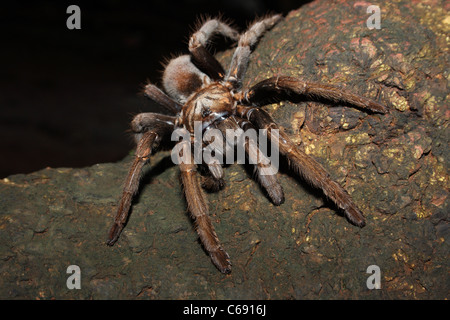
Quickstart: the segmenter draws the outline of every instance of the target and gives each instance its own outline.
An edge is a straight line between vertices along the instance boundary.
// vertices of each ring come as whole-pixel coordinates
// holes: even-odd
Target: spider
[[[240,129],[244,132],[250,128],[263,129],[268,139],[276,138],[279,142],[279,153],[288,160],[289,167],[314,187],[322,190],[324,195],[343,211],[350,222],[360,227],[365,226],[365,218],[344,188],[332,179],[320,164],[297,147],[288,136],[261,107],[274,98],[290,100],[294,97],[314,98],[353,106],[370,112],[384,113],[388,111],[383,105],[334,86],[305,81],[289,76],[275,76],[262,81],[246,89],[241,86],[249,62],[252,49],[263,34],[281,20],[282,15],[274,15],[257,20],[245,32],[240,33],[221,19],[208,19],[189,38],[189,54],[179,56],[169,61],[164,70],[162,81],[164,91],[149,82],[144,89],[144,95],[161,105],[173,115],[165,115],[157,113],[141,113],[132,118],[131,127],[137,145],[135,155],[127,176],[115,220],[109,232],[107,244],[112,245],[116,242],[127,221],[133,197],[138,190],[140,177],[144,166],[148,163],[151,155],[162,146],[170,145],[171,135],[174,130],[181,128],[188,130],[192,136],[194,132],[194,122],[200,121],[204,132],[213,127],[223,132],[227,129]],[[183,188],[188,208],[201,243],[214,264],[224,274],[231,273],[231,264],[229,256],[222,246],[210,220],[205,196],[201,187],[216,191],[224,187],[222,166],[216,163],[196,165],[193,160],[179,163]],[[274,205],[281,205],[284,201],[283,189],[277,179],[277,173],[263,174],[263,169],[268,165],[260,161],[255,164],[255,176]],[[227,72],[206,47],[213,35],[220,35],[238,42]],[[255,155],[248,143],[245,150],[249,158]],[[198,176],[202,169],[207,172],[201,185]]]

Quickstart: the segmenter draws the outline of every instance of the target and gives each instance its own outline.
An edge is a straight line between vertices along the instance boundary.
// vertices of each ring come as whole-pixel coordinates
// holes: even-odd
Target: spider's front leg
[[[304,81],[294,77],[286,76],[279,76],[270,78],[262,81],[253,86],[242,94],[240,103],[247,104],[260,105],[273,98],[284,94],[288,97],[292,97],[293,95],[304,96],[308,98],[313,98],[324,99],[331,102],[349,104],[368,111],[379,113],[387,113],[389,109],[375,101],[355,94],[343,89],[330,85],[319,83]]]
[[[208,253],[214,265],[223,273],[227,274],[231,272],[231,264],[229,256],[225,250],[222,247],[209,217],[208,206],[206,200],[199,183],[197,175],[197,168],[193,156],[189,157],[186,159],[182,159],[182,155],[179,154],[179,163],[181,174],[181,179],[184,189],[186,200],[188,205],[188,209],[192,216],[196,230],[205,249]],[[181,149],[189,148],[189,144]]]
[[[115,219],[114,223],[109,232],[107,244],[112,246],[117,240],[127,221],[133,197],[138,190],[140,177],[145,164],[149,162],[149,158],[153,151],[163,142],[170,141],[170,136],[173,130],[175,121],[175,117],[152,113],[140,113],[132,120],[132,129],[135,134],[135,138],[137,142],[137,146],[134,159],[128,173],[117,213]]]
[[[217,19],[209,19],[190,37],[189,44],[189,50],[193,58],[196,65],[204,72],[214,80],[221,80],[225,76],[225,72],[222,66],[210,52],[206,48],[208,42],[209,42],[213,35],[220,34],[233,40],[237,40],[239,36],[238,32],[227,24]]]
[[[238,46],[234,53],[225,79],[233,85],[234,89],[239,89],[242,84],[243,78],[247,69],[251,52],[251,48],[255,45],[262,34],[272,27],[281,20],[281,15],[278,14],[273,16],[267,17],[252,24],[245,33],[244,33],[239,37]]]
[[[224,176],[224,172],[221,163],[217,162],[204,163],[203,168],[205,168],[206,173],[202,177],[202,182],[201,184],[203,188],[210,192],[216,192],[220,190],[225,186],[225,182],[223,178]]]
[[[237,106],[237,114],[253,123],[257,127],[261,129],[265,129],[269,139],[278,139],[279,143],[279,152],[288,159],[291,166],[296,170],[298,174],[309,182],[314,186],[323,190],[324,194],[340,208],[344,211],[348,219],[353,223],[361,227],[365,226],[365,219],[361,212],[345,189],[344,189],[336,182],[332,180],[327,172],[319,163],[299,149],[283,131],[278,126],[267,112],[262,109],[242,106]]]

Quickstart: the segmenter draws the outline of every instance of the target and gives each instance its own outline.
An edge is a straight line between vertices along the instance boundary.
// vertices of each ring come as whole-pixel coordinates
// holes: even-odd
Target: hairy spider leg
[[[135,133],[135,138],[137,141],[137,145],[134,159],[128,173],[116,216],[113,225],[110,229],[107,244],[111,246],[117,241],[128,219],[129,214],[132,201],[134,196],[137,192],[139,187],[139,183],[143,168],[149,161],[150,156],[155,149],[159,146],[162,141],[170,140],[170,136],[174,126],[175,117],[166,116],[154,113],[140,113],[132,120],[132,129]]]
[[[197,178],[197,167],[194,162],[194,158],[191,153],[191,159],[185,163],[182,160],[182,155],[178,155],[180,164],[179,165],[181,173],[181,179],[189,211],[194,221],[195,228],[203,245],[203,246],[209,255],[213,263],[221,272],[226,274],[231,272],[231,264],[229,256],[225,250],[222,247],[209,217],[208,206],[204,195]],[[185,141],[180,143],[189,143]]]
[[[238,89],[241,88],[243,79],[248,65],[252,47],[256,44],[258,40],[267,30],[271,28],[281,19],[282,15],[276,15],[257,21],[250,26],[245,33],[242,34],[239,38],[238,46],[233,55],[225,80],[231,83],[234,89]]]
[[[254,129],[253,125],[247,121],[236,116],[231,116],[220,123],[216,126],[225,134],[226,129],[231,129],[235,132],[240,132],[241,136],[239,139],[244,138],[240,142],[244,143],[244,150],[249,163],[254,164],[254,172],[256,180],[266,192],[274,205],[281,205],[284,201],[284,192],[277,178],[277,173],[273,171],[270,165],[270,161],[259,148],[256,140],[250,135],[246,135],[247,130]]]
[[[327,197],[335,203],[338,207],[344,211],[347,218],[356,225],[362,227],[366,224],[362,213],[353,201],[347,191],[340,186],[337,182],[333,181],[328,173],[318,162],[297,148],[297,147],[283,131],[278,126],[267,112],[262,109],[258,108],[242,106],[237,106],[237,114],[253,123],[256,127],[267,130],[267,134],[269,138],[279,139],[279,147],[280,153],[288,159],[291,167],[296,170],[297,174],[317,188],[321,189]],[[273,129],[279,129],[274,132]]]
[[[274,95],[286,95],[287,97],[295,95],[304,96],[311,99],[324,99],[331,102],[349,104],[368,111],[379,113],[387,113],[388,109],[376,101],[354,94],[346,90],[330,85],[304,81],[294,77],[286,76],[270,77],[254,85],[249,89],[243,92],[240,103],[245,103],[255,105],[259,105],[264,103]]]
[[[164,93],[163,91],[156,86],[150,83],[148,83],[144,88],[144,95],[150,99],[156,102],[160,105],[164,107],[173,114],[177,114],[182,109],[182,105],[177,102]]]
[[[189,51],[194,59],[194,63],[197,67],[208,75],[212,79],[216,81],[224,79],[225,71],[221,65],[211,53],[206,48],[207,45],[211,38],[216,34],[220,34],[233,40],[237,40],[239,37],[239,33],[227,24],[217,19],[209,19],[190,37],[189,44]]]
[[[209,192],[216,192],[224,188],[225,184],[225,182],[223,178],[217,178],[210,174],[209,174],[205,176],[202,176],[201,186],[206,190]]]
[[[202,182],[201,184],[203,188],[210,192],[216,192],[220,190],[225,186],[223,165],[225,157],[225,152],[224,148],[225,142],[223,135],[211,134],[214,131],[219,129],[215,126],[216,122],[214,122],[208,126],[203,133],[202,137],[203,141],[202,154],[203,154],[202,159],[203,163],[201,168],[203,168]],[[219,138],[219,142],[215,140]]]
[[[223,163],[224,156],[222,152],[224,150],[213,147],[212,148],[213,144],[209,144],[202,147],[202,152],[204,152],[206,148],[210,148],[208,151],[214,150],[216,157],[221,157],[222,162],[216,159],[210,159],[206,162],[203,155],[202,159],[203,163],[202,162],[203,167],[207,169],[207,175],[202,177],[202,187],[207,190],[213,192],[217,191],[221,189],[225,186],[224,176]],[[223,144],[220,145],[223,146]]]

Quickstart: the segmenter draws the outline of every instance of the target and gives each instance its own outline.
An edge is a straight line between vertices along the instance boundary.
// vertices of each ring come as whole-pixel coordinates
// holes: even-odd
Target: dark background
[[[287,13],[308,1],[223,0],[219,1],[191,0],[178,1],[117,1],[55,1],[19,2],[22,4],[2,4],[0,12],[0,33],[1,37],[0,56],[1,65],[0,78],[0,178],[17,173],[27,173],[47,167],[80,167],[105,162],[113,162],[122,159],[135,146],[127,129],[133,114],[145,111],[160,111],[157,106],[140,95],[140,89],[147,80],[159,84],[162,69],[161,61],[173,54],[187,53],[187,41],[194,25],[200,15],[216,16],[220,13],[233,21],[235,26],[242,30],[258,16],[271,12]],[[66,26],[67,15],[66,10],[70,4],[77,4],[81,10],[81,30],[69,30]]]

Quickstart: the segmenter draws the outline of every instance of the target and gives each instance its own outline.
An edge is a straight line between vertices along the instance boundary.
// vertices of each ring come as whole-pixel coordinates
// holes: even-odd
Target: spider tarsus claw
[[[224,274],[230,274],[231,272],[231,266],[228,267],[222,270],[219,270]]]
[[[272,199],[272,201],[273,205],[278,206],[279,206],[285,202],[285,198],[284,197],[282,198],[276,199]]]
[[[271,198],[272,202],[275,206],[279,206],[285,202],[285,200],[284,193],[282,192],[275,195],[271,195]]]
[[[118,239],[122,228],[120,225],[114,224],[111,228],[109,234],[108,241],[107,239],[106,243],[108,246],[113,246]]]
[[[107,245],[109,246],[113,246],[117,240],[117,238],[109,238],[106,242]]]
[[[111,246],[115,244],[119,237],[120,236],[116,235],[112,236],[110,233],[110,236],[109,236],[107,241],[105,242],[110,246]]]
[[[227,265],[223,266],[216,266],[219,270],[221,273],[226,274],[230,274],[231,272],[231,264],[228,260],[227,263]]]
[[[350,218],[350,222],[351,222],[355,225],[362,228],[363,227],[366,225],[365,219],[361,217],[351,217],[353,218],[348,217]]]
[[[369,105],[369,108],[374,112],[384,114],[389,113],[389,109],[383,105],[373,101],[371,101]]]
[[[231,264],[229,256],[223,249],[219,249],[218,251],[212,252],[210,254],[211,259],[213,263],[222,273],[227,274],[231,273]]]

